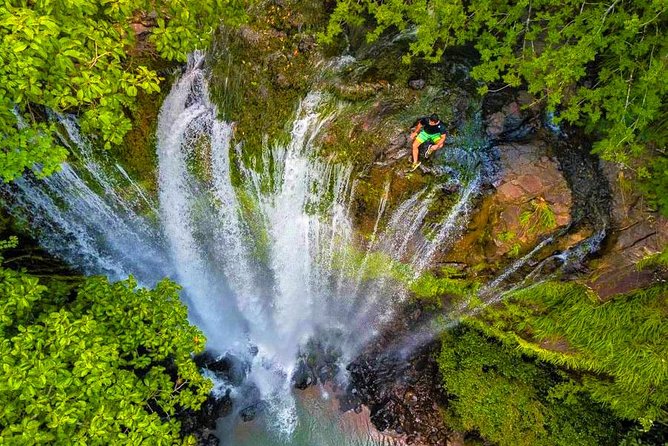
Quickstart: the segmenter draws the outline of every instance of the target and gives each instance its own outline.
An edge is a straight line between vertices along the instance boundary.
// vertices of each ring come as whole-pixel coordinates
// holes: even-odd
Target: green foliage
[[[498,237],[497,237],[499,241],[504,243],[506,242],[510,242],[516,240],[517,236],[514,231],[505,231],[500,233],[499,232]]]
[[[442,339],[442,349],[438,360],[445,389],[449,397],[446,417],[449,424],[458,429],[466,431],[477,431],[486,439],[502,446],[575,445],[613,445],[618,440],[620,423],[611,413],[592,401],[572,379],[554,368],[526,357],[515,349],[504,346],[474,330],[460,328],[445,333]]]
[[[62,297],[54,299],[50,290],[29,275],[0,268],[0,295],[4,296],[0,316],[0,443],[9,445],[30,444],[163,444],[195,444],[193,439],[179,437],[180,426],[174,415],[183,408],[199,408],[210,389],[211,382],[200,376],[190,354],[202,351],[205,339],[196,327],[189,325],[185,306],[178,301],[178,286],[168,281],[161,282],[152,290],[139,288],[133,279],[113,284],[100,277],[87,278],[75,295],[67,296],[68,302],[62,302]]]
[[[7,249],[15,248],[18,244],[18,238],[13,235],[8,238],[9,239],[4,240],[0,240],[0,263],[1,265],[4,259],[2,255],[3,251]]]
[[[618,296],[604,303],[599,303],[586,288],[574,283],[546,282],[512,293],[500,306],[489,308],[477,319],[468,319],[468,323],[511,345],[518,346],[526,353],[534,355],[545,361],[582,372],[582,385],[595,401],[608,404],[620,417],[647,422],[668,419],[665,408],[668,403],[668,348],[665,341],[668,334],[668,284],[658,284],[650,288]]]
[[[11,0],[0,5],[0,131],[4,136],[0,146],[0,177],[6,181],[12,180],[28,167],[45,176],[55,171],[66,156],[66,151],[54,142],[55,127],[45,122],[45,110],[80,113],[82,129],[100,136],[106,148],[119,144],[132,125],[125,111],[133,108],[138,92],[153,93],[159,91],[160,79],[156,72],[143,65],[137,65],[131,55],[135,53],[136,39],[132,24],[142,13],[154,11],[157,17],[156,24],[149,39],[155,46],[160,56],[168,60],[183,61],[192,49],[205,47],[211,39],[212,31],[224,16],[227,22],[238,23],[243,17],[242,3],[235,0],[212,0],[190,3],[179,0],[146,1],[134,2],[128,0],[93,2],[78,0],[63,2],[44,1],[30,2]]]
[[[668,216],[668,155],[659,155],[651,159],[647,167],[641,167],[638,172],[639,182],[641,189],[651,205],[657,209],[666,216]]]
[[[557,119],[585,125],[589,130],[601,132],[602,138],[595,144],[595,151],[606,159],[625,162],[643,151],[643,142],[665,134],[665,101],[668,90],[668,41],[665,37],[667,3],[646,0],[630,2],[531,1],[449,0],[428,0],[417,2],[361,0],[338,0],[326,32],[319,36],[324,43],[331,43],[336,36],[344,31],[344,25],[358,26],[368,22],[372,27],[366,38],[372,41],[388,30],[406,30],[414,26],[417,36],[404,60],[409,61],[411,56],[421,56],[433,62],[440,61],[445,48],[472,42],[480,54],[480,64],[473,69],[473,76],[486,85],[499,82],[515,88],[525,82],[529,91],[545,104],[548,110],[560,112]],[[485,93],[489,87],[485,86],[480,91]]]
[[[640,260],[635,266],[640,270],[650,267],[668,267],[668,246],[664,247],[663,251],[646,257]]]
[[[535,234],[544,231],[548,231],[555,228],[557,226],[555,214],[544,199],[540,198],[531,201],[531,209],[523,212],[520,215],[519,220],[523,231],[528,234]]]

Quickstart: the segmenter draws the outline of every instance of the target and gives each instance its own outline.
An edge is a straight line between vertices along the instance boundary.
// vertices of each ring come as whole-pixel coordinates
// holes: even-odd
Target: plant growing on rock
[[[636,265],[639,270],[652,267],[668,267],[668,246],[663,249],[663,251],[646,257],[640,260]]]
[[[521,213],[519,219],[523,231],[528,234],[533,234],[554,229],[557,225],[555,215],[547,202],[541,197],[540,197],[531,201],[531,209]]]

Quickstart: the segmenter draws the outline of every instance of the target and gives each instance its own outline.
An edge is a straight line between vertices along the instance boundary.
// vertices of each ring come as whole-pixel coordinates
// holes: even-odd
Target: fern
[[[469,318],[466,322],[510,345],[518,346],[525,352],[553,364],[589,373],[583,384],[596,400],[609,404],[622,417],[632,419],[646,418],[659,419],[666,416],[662,408],[668,403],[668,348],[665,342],[668,337],[668,313],[664,310],[668,304],[668,284],[658,284],[649,288],[618,296],[604,303],[597,302],[592,292],[584,286],[574,283],[546,282],[512,293],[502,305],[485,311],[478,319]],[[568,347],[563,350],[545,348],[543,342],[559,339]]]
[[[638,270],[642,270],[651,267],[668,267],[668,246],[661,252],[650,255],[640,260],[636,265]]]
[[[8,238],[8,239],[4,240],[0,240],[0,263],[1,265],[4,260],[4,259],[2,255],[3,251],[14,248],[18,246],[18,238],[13,235]]]
[[[525,234],[534,234],[554,229],[557,225],[556,221],[556,217],[549,205],[542,197],[540,197],[531,201],[531,209],[521,213],[519,219],[522,229]]]

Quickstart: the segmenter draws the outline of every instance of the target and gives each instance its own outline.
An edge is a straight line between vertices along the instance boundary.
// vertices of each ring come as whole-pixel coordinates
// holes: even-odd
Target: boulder
[[[507,141],[523,139],[532,134],[540,127],[540,109],[531,95],[525,91],[520,91],[516,92],[503,92],[489,95],[484,104],[486,133],[492,139],[502,138]]]
[[[308,387],[317,383],[317,376],[308,365],[306,358],[300,358],[296,369],[292,378],[294,383],[295,387],[302,390]]]
[[[496,112],[489,116],[486,122],[486,132],[489,137],[493,138],[497,137],[504,131],[505,125],[505,115],[501,112]]]
[[[228,354],[221,356],[215,356],[208,350],[203,353],[195,356],[194,360],[197,366],[201,369],[206,369],[212,372],[219,378],[230,384],[237,386],[241,385],[246,377],[246,365],[239,359],[232,355]]]
[[[420,90],[424,89],[426,85],[426,81],[422,79],[415,79],[409,81],[408,84],[410,88],[416,90]]]
[[[217,398],[210,396],[202,405],[199,412],[200,412],[199,416],[200,424],[209,428],[214,429],[218,419],[226,416],[231,413],[233,402],[230,393],[232,392],[228,389],[225,395],[221,398]]]
[[[232,410],[232,400],[230,394],[230,390],[221,398],[215,398],[210,394],[197,412],[191,409],[183,410],[177,413],[176,418],[181,422],[181,433],[184,435],[194,435],[197,441],[197,446],[219,446],[219,440],[213,433],[216,427],[217,420],[230,414]]]
[[[240,417],[244,422],[248,422],[254,420],[258,415],[264,411],[266,407],[266,403],[263,401],[258,401],[246,407],[239,412]]]

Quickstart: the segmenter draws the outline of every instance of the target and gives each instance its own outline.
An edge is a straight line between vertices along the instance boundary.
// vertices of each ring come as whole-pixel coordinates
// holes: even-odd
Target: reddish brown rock
[[[498,187],[497,191],[503,201],[511,202],[516,201],[521,197],[525,196],[525,192],[523,191],[521,187],[517,186],[510,182],[507,182]]]
[[[517,225],[519,222],[520,212],[520,207],[518,206],[510,205],[501,212],[500,216],[504,223],[509,227]]]
[[[501,171],[493,194],[484,198],[462,238],[451,251],[449,260],[492,263],[499,261],[501,257],[512,251],[517,255],[518,244],[521,250],[529,249],[548,233],[552,233],[571,223],[570,213],[573,202],[571,192],[557,162],[550,155],[550,148],[542,141],[533,141],[526,144],[510,144],[499,146]],[[529,216],[528,223],[523,224],[520,217],[524,214],[537,212],[539,208],[553,214],[556,225],[551,228],[540,227],[538,215]],[[513,112],[514,108],[510,107],[509,112]]]
[[[611,241],[599,260],[592,262],[592,271],[587,283],[598,294],[600,299],[605,300],[617,294],[630,292],[635,289],[647,287],[661,280],[668,280],[668,271],[655,268],[639,270],[636,264],[644,258],[662,251],[668,244],[668,219],[650,211],[644,204],[639,193],[625,187],[631,179],[628,174],[612,163],[604,163],[604,172],[610,183],[613,197]]]
[[[542,192],[545,192],[543,184],[538,176],[532,175],[521,175],[517,181],[522,189],[532,196],[536,196]]]
[[[571,220],[570,213],[572,202],[571,192],[557,162],[548,156],[549,148],[544,143],[538,141],[528,144],[517,144],[500,146],[502,172],[500,181],[492,200],[490,215],[492,219],[487,223],[491,225],[491,233],[498,248],[492,258],[507,253],[518,243],[527,247],[533,244],[542,236],[559,228],[569,224]],[[522,224],[519,217],[524,213],[536,212],[538,206],[547,206],[548,211],[553,213],[557,226],[553,228],[539,228],[534,224]]]

